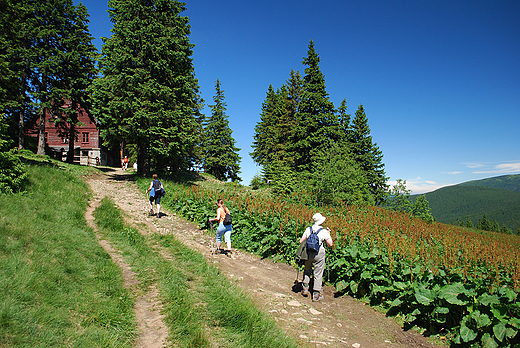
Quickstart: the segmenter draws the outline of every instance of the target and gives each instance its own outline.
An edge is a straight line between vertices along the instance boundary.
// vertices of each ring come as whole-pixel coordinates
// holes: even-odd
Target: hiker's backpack
[[[223,225],[231,225],[232,223],[232,219],[230,213],[231,212],[227,212],[225,215],[225,217],[223,221]]]
[[[321,226],[318,231],[314,232],[312,228],[313,227],[310,227],[311,233],[307,239],[307,245],[306,243],[307,249],[308,252],[309,250],[319,252],[320,246],[320,244],[318,234],[322,229]]]

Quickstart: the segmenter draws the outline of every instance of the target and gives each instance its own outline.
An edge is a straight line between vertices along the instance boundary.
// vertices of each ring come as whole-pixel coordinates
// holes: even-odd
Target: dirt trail
[[[164,214],[160,219],[148,216],[149,207],[146,194],[138,189],[126,171],[108,169],[106,174],[89,178],[88,183],[94,193],[94,199],[86,215],[88,220],[92,221],[92,212],[99,202],[106,194],[126,213],[128,223],[140,229],[142,233],[173,234],[186,245],[201,252],[211,262],[218,266],[229,279],[248,292],[258,308],[270,314],[287,334],[295,338],[304,345],[320,347],[353,347],[357,348],[404,347],[410,348],[421,347],[439,347],[430,343],[421,335],[413,331],[404,331],[394,320],[347,296],[334,298],[334,287],[324,286],[325,301],[314,302],[293,291],[297,274],[295,269],[285,264],[277,263],[235,250],[230,258],[223,255],[212,255],[212,237],[206,235],[194,225],[161,208]],[[141,335],[137,346],[141,348],[154,348],[167,346],[167,330],[162,320],[156,289],[151,289],[139,299],[136,309]],[[135,277],[130,268],[110,246],[107,242],[100,239],[100,243],[123,270],[126,286],[131,287],[136,285]],[[143,231],[142,225],[148,226],[148,231]],[[298,274],[301,282],[302,272]]]

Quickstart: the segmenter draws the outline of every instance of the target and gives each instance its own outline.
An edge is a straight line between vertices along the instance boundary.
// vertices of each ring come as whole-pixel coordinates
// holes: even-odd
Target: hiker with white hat
[[[326,218],[321,213],[315,213],[312,218],[314,222],[314,224],[305,230],[300,240],[300,244],[307,241],[307,252],[308,258],[305,262],[305,267],[304,274],[302,295],[306,297],[309,295],[309,285],[311,273],[313,275],[313,292],[312,301],[319,301],[324,299],[322,291],[322,279],[325,266],[325,258],[326,252],[322,242],[325,242],[330,248],[334,245],[331,237],[329,228],[323,228],[321,225],[325,222]],[[311,271],[314,264],[314,272]]]

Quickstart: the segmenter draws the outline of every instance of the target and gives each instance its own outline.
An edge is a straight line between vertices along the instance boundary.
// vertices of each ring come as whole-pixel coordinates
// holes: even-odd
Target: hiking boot
[[[304,284],[301,292],[302,296],[307,297],[309,294],[309,286],[306,286]]]
[[[316,302],[320,301],[324,299],[324,296],[320,293],[322,292],[316,291],[315,291],[312,297],[312,301],[315,302]]]
[[[150,209],[150,211],[149,215],[151,216],[155,215],[154,210],[152,209]]]

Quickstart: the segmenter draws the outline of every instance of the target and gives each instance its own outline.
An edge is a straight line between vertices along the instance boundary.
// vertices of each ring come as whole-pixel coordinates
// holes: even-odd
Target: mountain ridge
[[[500,227],[505,226],[516,233],[520,226],[520,174],[516,175],[506,175],[466,182],[451,186],[444,187],[428,193],[424,194],[429,203],[431,210],[431,214],[435,217],[437,221],[450,224],[457,224],[460,220],[465,224],[469,217],[475,227],[484,214],[489,219],[499,222]],[[414,199],[421,195],[414,195],[410,198]]]

